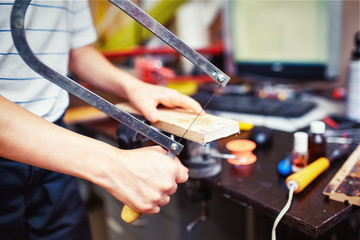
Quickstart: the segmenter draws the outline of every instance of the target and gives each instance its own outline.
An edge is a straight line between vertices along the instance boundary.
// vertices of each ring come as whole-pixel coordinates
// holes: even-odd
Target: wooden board
[[[82,106],[74,107],[67,109],[64,119],[65,123],[70,124],[84,123],[98,121],[103,120],[109,118],[109,116],[104,113],[100,111],[94,107],[87,105]]]
[[[349,204],[353,204],[359,206],[360,206],[360,144],[342,166],[324,190],[323,193],[333,200],[343,202],[348,201]]]
[[[157,128],[180,137],[185,133],[184,138],[201,144],[205,144],[209,142],[235,134],[239,133],[239,122],[232,120],[223,118],[209,114],[204,114],[198,117],[191,127],[190,126],[195,119],[196,115],[188,111],[180,109],[159,109],[159,121],[152,125]],[[95,121],[108,118],[108,116],[91,106],[81,107],[69,109],[64,118],[65,122],[70,123],[77,123]],[[128,103],[120,103],[115,105],[122,110],[135,115],[142,115]],[[186,132],[189,127],[191,128]]]

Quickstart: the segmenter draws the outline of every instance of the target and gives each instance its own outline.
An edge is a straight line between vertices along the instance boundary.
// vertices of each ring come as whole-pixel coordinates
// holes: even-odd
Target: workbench
[[[272,218],[275,219],[279,212],[284,206],[288,197],[288,190],[285,185],[285,179],[281,177],[277,174],[277,164],[291,152],[293,138],[292,134],[278,131],[274,131],[272,145],[265,147],[259,147],[254,152],[258,159],[253,165],[235,168],[224,162],[223,168],[218,177],[206,180],[212,187],[235,201],[243,203]],[[345,159],[344,158],[334,162],[332,166],[321,175],[305,189],[300,193],[294,195],[290,209],[280,222],[283,223],[314,238],[319,237],[356,211],[358,207],[330,200],[322,193],[323,190],[335,174]],[[226,150],[220,142],[219,150],[220,148],[224,153]]]
[[[274,130],[272,145],[264,147],[258,146],[254,152],[257,156],[257,160],[253,165],[235,168],[225,161],[223,161],[221,173],[217,176],[203,181],[211,190],[235,203],[240,207],[244,208],[244,206],[268,217],[273,221],[287,201],[288,191],[284,183],[285,179],[280,177],[277,173],[276,167],[279,162],[291,152],[293,135],[289,133]],[[286,226],[297,231],[304,233],[311,238],[318,238],[358,210],[358,207],[330,200],[321,193],[340,167],[345,159],[337,161],[313,182],[302,192],[294,195],[293,201],[290,209],[281,221],[279,227]],[[97,133],[103,134],[114,139],[116,138],[116,129],[119,123],[109,118],[98,121],[87,122],[80,125]],[[231,139],[245,137],[241,134],[235,137],[230,137],[219,141],[218,143],[220,152],[226,152],[224,144]],[[180,214],[187,211],[181,208]],[[210,206],[210,220],[212,210]],[[179,204],[183,207],[187,204]],[[270,239],[270,231],[267,235]],[[251,225],[255,226],[258,224],[254,223]],[[195,238],[184,238],[187,239],[197,239]],[[184,219],[181,224],[185,224]],[[201,224],[206,225],[206,222]]]

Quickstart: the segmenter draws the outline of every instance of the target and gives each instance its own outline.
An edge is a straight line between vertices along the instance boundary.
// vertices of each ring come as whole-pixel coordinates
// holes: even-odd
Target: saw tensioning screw
[[[170,147],[171,150],[175,152],[178,148],[178,145],[176,143],[172,143]]]
[[[221,83],[225,81],[226,77],[222,74],[217,74],[217,78],[218,82],[220,82]]]

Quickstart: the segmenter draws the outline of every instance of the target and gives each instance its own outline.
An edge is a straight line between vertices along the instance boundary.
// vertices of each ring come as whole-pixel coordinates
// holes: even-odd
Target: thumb
[[[150,112],[144,114],[145,118],[151,122],[153,123],[157,122],[159,117],[158,114],[158,110],[155,108],[152,109],[148,111]]]
[[[187,181],[189,177],[188,172],[190,171],[185,167],[183,166],[179,160],[177,160],[178,168],[178,173],[176,177],[176,183],[183,183]]]
[[[139,110],[147,120],[153,123],[157,122],[159,117],[158,111],[154,102],[148,102],[137,106]]]

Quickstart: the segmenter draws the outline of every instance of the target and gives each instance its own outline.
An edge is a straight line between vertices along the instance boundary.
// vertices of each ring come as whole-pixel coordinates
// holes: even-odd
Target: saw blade
[[[222,86],[223,85],[219,85],[212,95],[205,104],[206,105],[202,106],[202,109],[198,115],[197,113],[197,115],[191,123],[184,133],[181,137],[179,141],[180,142],[181,142],[183,138],[184,138],[186,134],[190,129],[195,122],[198,118],[205,110],[205,109],[207,106],[216,95],[218,91]]]

